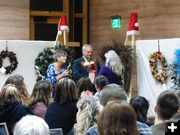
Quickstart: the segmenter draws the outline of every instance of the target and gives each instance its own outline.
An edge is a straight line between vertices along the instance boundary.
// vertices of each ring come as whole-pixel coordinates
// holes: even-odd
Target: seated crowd
[[[149,108],[149,103],[145,97],[140,96],[136,96],[131,99],[129,99],[123,87],[117,84],[108,84],[108,80],[103,74],[96,77],[93,84],[89,78],[80,78],[77,84],[71,79],[67,78],[63,78],[58,81],[54,87],[46,80],[38,81],[34,86],[32,94],[29,94],[24,82],[24,78],[20,75],[13,75],[8,78],[5,83],[0,92],[0,123],[6,122],[8,129],[10,135],[50,135],[50,129],[62,128],[63,135],[153,135],[165,135],[167,123],[172,120],[179,120],[180,108],[180,99],[177,93],[179,92],[165,91],[159,95],[155,108],[155,112],[156,114],[152,122],[148,122],[149,118],[146,116]],[[54,98],[52,98],[52,93],[54,93]]]

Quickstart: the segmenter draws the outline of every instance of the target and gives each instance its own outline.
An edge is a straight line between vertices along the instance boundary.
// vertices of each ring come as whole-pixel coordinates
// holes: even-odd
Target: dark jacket
[[[62,128],[63,130],[63,134],[67,134],[68,133],[72,130],[73,126],[76,122],[76,114],[78,110],[76,106],[76,102],[72,102],[63,104],[61,104],[57,102],[54,102],[50,104],[47,109],[45,116],[45,120],[49,126],[50,129],[57,128]]]
[[[34,114],[30,108],[26,106],[19,104],[13,104],[13,105],[2,107],[4,108],[0,108],[0,123],[2,122],[6,122],[8,129],[8,130],[10,134],[11,135],[13,134],[13,128],[16,122],[17,122],[24,116],[28,114],[33,115],[31,114],[35,115]]]
[[[88,77],[89,75],[88,71],[81,65],[81,62],[85,61],[83,57],[81,57],[73,61],[73,74],[75,78],[75,82],[77,83],[80,78],[83,77]],[[96,65],[97,74],[99,72],[100,66],[99,62],[97,61],[95,61]]]

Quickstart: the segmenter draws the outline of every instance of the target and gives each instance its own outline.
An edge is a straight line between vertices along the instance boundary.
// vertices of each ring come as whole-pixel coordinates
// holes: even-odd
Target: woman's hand
[[[69,75],[69,71],[67,70],[66,70],[61,74],[63,78],[64,77]]]
[[[60,79],[69,75],[69,71],[67,70],[66,69],[63,73],[56,77],[57,81],[61,80]]]

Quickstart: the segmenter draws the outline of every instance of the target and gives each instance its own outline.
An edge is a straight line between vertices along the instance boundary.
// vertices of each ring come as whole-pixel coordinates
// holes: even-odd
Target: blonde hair
[[[106,62],[105,63],[106,67],[110,68],[116,75],[121,76],[121,75],[123,72],[124,66],[123,66],[119,56],[118,55],[114,50],[109,50],[106,54],[105,52]]]
[[[12,84],[8,84],[4,86],[1,91],[0,96],[0,107],[3,107],[7,105],[7,106],[10,105],[14,104],[15,103],[20,103],[20,104],[22,103],[22,99],[20,94],[16,87],[14,87],[16,86]]]
[[[99,101],[98,98],[91,96],[86,96],[82,98],[78,101],[77,106],[78,110],[80,110],[80,111],[77,117],[77,122],[75,126],[76,131],[76,135],[85,135],[86,132],[89,128],[90,127],[96,124],[97,121],[96,118],[100,111],[100,104],[97,102]]]
[[[27,105],[27,102],[29,98],[29,94],[27,89],[24,83],[24,79],[22,75],[18,74],[15,75],[11,76],[6,80],[6,81],[4,85],[10,84],[14,84],[18,90],[21,95],[23,100],[22,99],[22,104],[25,105]]]

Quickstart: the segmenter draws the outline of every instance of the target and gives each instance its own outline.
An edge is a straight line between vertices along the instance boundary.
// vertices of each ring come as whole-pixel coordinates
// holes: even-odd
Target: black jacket
[[[34,114],[30,108],[26,106],[24,106],[20,104],[13,104],[13,105],[2,107],[4,108],[0,108],[0,123],[2,122],[6,122],[10,135],[14,134],[13,133],[13,128],[16,122],[17,122],[24,116],[28,114],[33,115],[31,114],[35,115]]]

